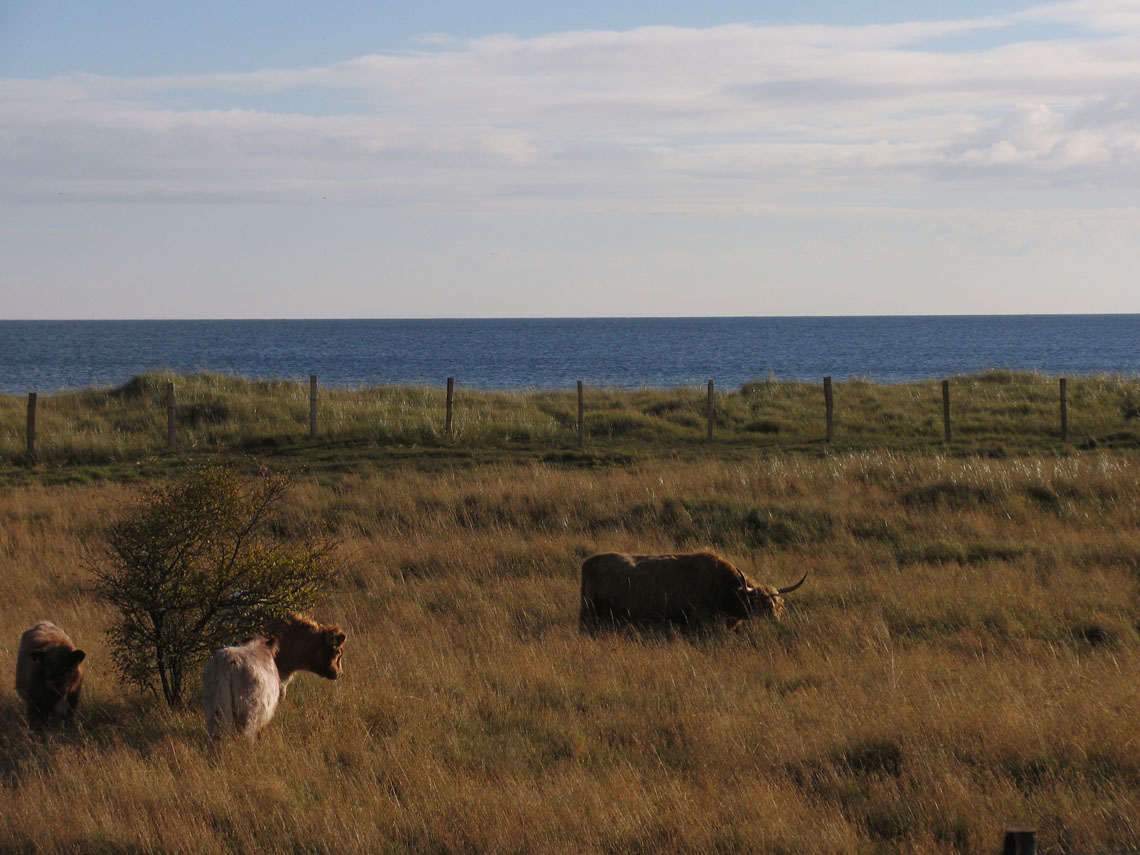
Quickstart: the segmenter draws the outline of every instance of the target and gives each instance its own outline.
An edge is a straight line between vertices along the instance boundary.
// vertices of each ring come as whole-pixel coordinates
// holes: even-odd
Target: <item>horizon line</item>
[[[990,312],[968,313],[930,313],[803,315],[651,315],[525,316],[448,316],[362,317],[349,316],[327,317],[113,317],[95,318],[0,318],[0,323],[45,323],[182,322],[196,323],[209,322],[285,322],[386,321],[574,321],[609,320],[824,320],[847,319],[1032,317],[1126,317],[1140,315],[1138,312]]]

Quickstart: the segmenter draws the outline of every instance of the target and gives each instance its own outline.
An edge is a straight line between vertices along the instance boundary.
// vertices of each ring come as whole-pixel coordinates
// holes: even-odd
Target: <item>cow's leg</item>
[[[34,731],[39,731],[44,729],[48,721],[48,717],[41,709],[34,705],[30,705],[27,710],[27,716],[29,727]]]
[[[65,721],[70,724],[74,719],[79,700],[81,690],[77,688],[67,695],[67,708],[65,714]]]
[[[581,632],[593,633],[598,629],[599,620],[597,607],[594,601],[586,597],[581,598],[579,627]]]

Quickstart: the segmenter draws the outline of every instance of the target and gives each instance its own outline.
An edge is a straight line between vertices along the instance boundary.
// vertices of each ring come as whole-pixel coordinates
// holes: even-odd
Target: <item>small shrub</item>
[[[264,474],[249,481],[227,466],[194,470],[175,483],[147,490],[133,509],[105,529],[105,548],[90,559],[97,595],[119,613],[108,632],[115,661],[123,681],[151,691],[159,689],[169,706],[180,705],[187,678],[217,648],[246,633],[257,632],[295,612],[305,610],[330,589],[337,572],[329,560],[333,542],[312,538],[293,546],[273,541],[269,533],[275,512],[291,482],[286,477]]]

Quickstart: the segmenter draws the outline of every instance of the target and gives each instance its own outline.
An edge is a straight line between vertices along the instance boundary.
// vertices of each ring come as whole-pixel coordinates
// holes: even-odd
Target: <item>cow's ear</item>
[[[77,666],[83,662],[86,656],[85,651],[78,649],[72,651],[70,659],[71,659],[70,665],[73,667]]]
[[[334,646],[338,647],[342,646],[345,642],[347,637],[345,633],[341,632],[336,632],[332,638],[332,642]]]

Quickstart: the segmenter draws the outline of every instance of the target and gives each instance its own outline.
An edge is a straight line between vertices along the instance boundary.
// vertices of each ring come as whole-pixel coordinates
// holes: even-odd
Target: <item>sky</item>
[[[0,0],[0,319],[535,317],[1140,313],[1140,0],[1067,0],[1063,2],[786,2],[585,0],[571,4],[437,0],[390,2]]]

